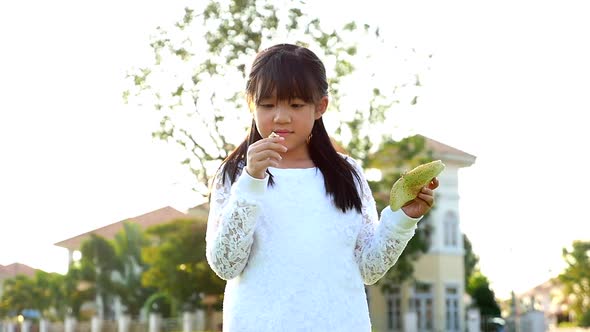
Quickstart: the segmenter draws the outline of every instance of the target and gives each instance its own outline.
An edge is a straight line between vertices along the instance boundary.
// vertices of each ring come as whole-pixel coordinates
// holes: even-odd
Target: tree
[[[33,279],[25,275],[18,275],[13,278],[6,279],[3,284],[2,305],[10,316],[15,316],[23,313],[24,309],[35,309],[36,305],[35,300],[38,293]]]
[[[153,137],[174,142],[187,152],[184,162],[196,176],[195,189],[207,198],[211,173],[246,134],[245,124],[251,123],[243,93],[247,70],[257,51],[278,41],[286,41],[310,47],[326,64],[330,86],[330,110],[325,114],[326,123],[336,140],[344,144],[353,157],[363,160],[371,150],[384,137],[390,137],[396,130],[393,114],[395,104],[415,104],[417,99],[414,88],[421,86],[419,78],[415,73],[399,75],[376,65],[375,57],[384,50],[379,27],[353,22],[341,22],[339,27],[327,27],[320,24],[320,20],[307,14],[311,6],[302,1],[289,1],[287,6],[277,6],[271,0],[231,0],[227,2],[211,1],[196,9],[185,8],[184,15],[169,31],[159,27],[151,45],[154,53],[154,62],[128,73],[131,88],[123,93],[125,100],[136,96],[140,102],[152,105],[161,114],[160,129],[153,133]],[[400,48],[387,53],[389,59],[404,61],[406,56]],[[409,56],[417,56],[415,50],[411,50]],[[364,61],[363,70],[355,70]],[[393,81],[395,76],[400,76],[400,82]]]
[[[115,272],[122,270],[120,261],[116,255],[114,247],[111,243],[102,237],[95,234],[91,234],[89,239],[83,242],[81,246],[82,257],[80,260],[80,273],[82,281],[88,282],[89,287],[87,290],[96,298],[97,313],[101,318],[111,314],[111,311],[107,305],[110,301],[117,293],[117,289],[116,284],[113,278]]]
[[[142,284],[147,287],[154,287],[173,300],[173,306],[172,315],[176,314],[178,309],[191,310],[204,307],[201,301],[206,294],[216,296],[220,301],[224,288],[224,282],[210,269],[205,256],[205,237],[206,227],[204,223],[200,223],[190,219],[180,219],[166,224],[154,226],[148,229],[147,233],[152,239],[151,245],[144,248],[142,254],[144,261],[148,263],[149,267],[142,276]]]
[[[59,288],[58,280],[60,275],[57,273],[48,273],[44,271],[38,270],[33,278],[33,282],[35,289],[35,294],[34,309],[38,310],[42,317],[49,317],[49,309],[56,307],[57,303],[55,301],[58,297]]]
[[[463,234],[463,242],[465,254],[464,256],[465,278],[466,291],[474,301],[472,305],[478,308],[482,316],[500,316],[501,312],[499,304],[496,300],[494,292],[490,287],[489,280],[480,270],[478,265],[479,261],[479,258],[472,249],[472,245],[466,234]]]
[[[586,327],[590,326],[590,241],[574,241],[571,250],[563,248],[562,254],[567,266],[562,274],[558,277],[564,286],[564,292],[566,297],[570,297],[574,300],[570,305],[570,309],[574,311],[578,325]]]
[[[183,17],[170,29],[158,28],[151,44],[155,61],[128,73],[131,88],[123,93],[125,100],[132,98],[152,106],[160,115],[160,127],[152,136],[174,144],[185,151],[186,157],[183,161],[195,176],[195,190],[205,197],[209,194],[209,182],[215,169],[244,137],[251,118],[243,93],[245,81],[251,62],[258,51],[280,40],[306,46],[313,50],[325,63],[330,87],[330,104],[324,118],[329,131],[351,156],[361,161],[362,166],[391,170],[380,183],[370,183],[375,192],[388,192],[396,176],[422,162],[429,161],[423,139],[416,137],[395,142],[391,137],[401,132],[394,114],[417,103],[417,90],[421,85],[419,76],[416,72],[397,74],[378,65],[378,56],[385,48],[379,27],[357,22],[341,22],[330,28],[309,14],[310,6],[303,1],[289,1],[287,6],[277,6],[271,0],[231,0],[227,2],[209,1],[200,8],[185,8]],[[428,249],[426,240],[431,226],[426,222],[422,222],[418,231],[396,264],[395,269],[391,269],[384,280],[384,284],[398,283],[410,277],[413,271],[412,262]],[[408,71],[414,70],[407,58],[420,56],[414,49],[405,52],[397,47],[387,54],[389,62],[403,63]],[[381,197],[378,203],[381,207],[388,200]],[[425,62],[432,56],[425,55]]]
[[[62,319],[66,313],[72,313],[77,317],[79,313],[79,308],[83,301],[90,298],[84,292],[77,289],[74,284],[79,285],[75,276],[77,270],[73,267],[66,276],[56,273],[48,273],[44,271],[38,270],[33,277],[21,275],[6,280],[4,284],[4,293],[0,301],[0,309],[2,312],[0,316],[24,314],[28,310],[34,310],[38,311],[41,317],[57,319]],[[57,317],[51,315],[56,312]]]
[[[463,234],[464,252],[465,250],[464,261],[465,285],[468,285],[470,277],[478,270],[477,266],[479,262],[479,257],[473,252],[472,245],[466,234]]]
[[[93,300],[95,295],[88,282],[83,281],[83,274],[79,262],[70,264],[67,274],[63,276],[54,275],[53,285],[58,285],[56,289],[55,295],[56,310],[59,317],[63,319],[67,314],[80,319],[80,308],[84,302]]]
[[[10,313],[10,308],[8,303],[4,298],[0,297],[0,319],[3,319],[9,317]]]
[[[79,304],[75,304],[78,297],[83,298],[85,293],[75,288],[68,288],[68,286],[74,283],[75,268],[73,272],[69,272],[65,275],[57,273],[48,273],[41,271],[38,272],[37,282],[37,287],[42,289],[42,295],[44,299],[48,300],[46,307],[48,309],[54,309],[43,312],[42,313],[44,317],[53,320],[61,320],[70,310],[78,315],[79,307],[82,303],[80,299]]]
[[[116,234],[113,243],[116,255],[119,261],[118,267],[113,278],[115,291],[124,306],[127,313],[134,317],[138,317],[143,306],[147,299],[156,291],[154,288],[144,287],[141,283],[141,279],[143,272],[147,270],[148,266],[143,259],[141,255],[142,249],[149,244],[149,241],[138,225],[133,223],[125,222],[123,225],[123,230]]]
[[[467,293],[471,296],[474,301],[475,306],[479,309],[482,316],[500,316],[500,307],[496,301],[494,292],[490,287],[489,280],[479,271],[472,274],[467,285]]]

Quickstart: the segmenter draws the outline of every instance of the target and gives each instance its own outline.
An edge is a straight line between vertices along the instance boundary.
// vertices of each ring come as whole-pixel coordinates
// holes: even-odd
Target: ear
[[[320,100],[315,106],[315,118],[316,120],[322,117],[322,116],[325,112],[327,109],[329,102],[328,96],[323,96]]]

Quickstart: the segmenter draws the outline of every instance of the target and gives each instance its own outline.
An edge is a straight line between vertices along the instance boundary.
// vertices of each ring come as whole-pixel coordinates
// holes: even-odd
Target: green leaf
[[[356,24],[357,23],[353,21],[351,22],[350,22],[344,25],[343,30],[349,31],[353,31],[354,30],[357,28]]]
[[[177,88],[172,94],[173,97],[181,97],[184,91],[184,85],[182,84],[177,87]]]

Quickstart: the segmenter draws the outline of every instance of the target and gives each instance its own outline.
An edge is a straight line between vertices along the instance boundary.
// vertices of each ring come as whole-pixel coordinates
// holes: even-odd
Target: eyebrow
[[[297,99],[305,102],[305,100],[303,97],[297,96],[292,96],[287,99],[283,99],[281,100],[286,100],[290,101],[297,100]],[[261,96],[259,99],[258,97],[259,101],[260,101],[268,99],[277,99],[276,95],[271,95],[273,96]]]

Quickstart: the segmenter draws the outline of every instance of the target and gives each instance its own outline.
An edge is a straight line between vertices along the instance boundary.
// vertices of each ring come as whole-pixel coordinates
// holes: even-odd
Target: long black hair
[[[316,103],[324,96],[328,96],[328,86],[325,68],[322,62],[313,52],[306,48],[289,44],[279,44],[259,52],[254,61],[247,84],[247,101],[251,107],[258,104],[260,100],[269,96],[276,92],[277,100],[288,100],[299,97],[307,103]],[[332,196],[336,206],[345,212],[349,209],[354,209],[361,213],[362,204],[359,192],[362,188],[360,175],[355,168],[336,151],[321,118],[314,121],[311,138],[308,144],[311,159],[323,174],[326,193]],[[249,146],[262,138],[253,119],[250,130],[244,141],[232,152],[228,156],[221,165],[221,173],[223,184],[227,179],[234,183],[247,162],[246,156]],[[274,185],[272,174],[267,170],[270,177],[268,185]]]

